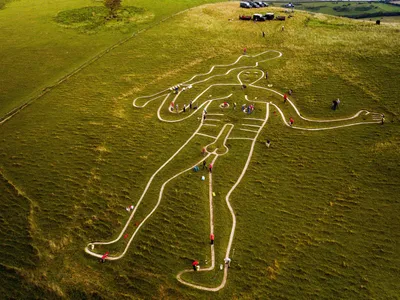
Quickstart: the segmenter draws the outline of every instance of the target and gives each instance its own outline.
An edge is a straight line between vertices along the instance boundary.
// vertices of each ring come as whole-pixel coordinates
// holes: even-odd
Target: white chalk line
[[[242,128],[239,128],[239,130],[250,132],[256,133],[257,132],[259,131]]]
[[[224,141],[224,146],[227,139],[234,139],[251,140],[252,144],[248,159],[244,168],[238,180],[226,196],[226,202],[231,213],[233,222],[226,255],[228,257],[230,252],[236,225],[236,218],[229,201],[229,197],[241,180],[246,172],[253,153],[255,143],[261,131],[264,127],[269,117],[269,104],[274,105],[278,110],[282,117],[283,122],[286,126],[290,126],[287,122],[285,116],[279,107],[271,102],[262,101],[254,99],[253,103],[262,103],[266,105],[267,110],[266,119],[244,118],[250,120],[263,121],[261,127],[256,131],[240,128],[240,130],[253,132],[257,134],[254,139],[248,138],[228,138],[228,134]],[[133,107],[140,108],[147,106],[151,102],[159,99],[165,96],[164,99],[158,109],[157,114],[159,120],[172,123],[182,121],[192,116],[204,107],[208,107],[211,102],[230,98],[232,94],[223,97],[206,100],[195,110],[186,116],[178,120],[169,120],[162,118],[160,112],[165,103],[171,94],[168,89],[149,96],[139,97],[133,100]],[[114,243],[121,239],[122,235],[126,230],[154,178],[190,141],[196,134],[207,136],[213,138],[215,137],[199,133],[201,126],[217,126],[214,124],[206,124],[201,117],[201,124],[193,134],[171,158],[166,161],[152,176],[147,184],[143,193],[125,226],[118,237],[114,240],[110,242],[99,242],[89,243],[85,250],[88,253],[96,257],[101,257],[101,255],[90,251],[88,247],[92,245],[105,245]],[[367,116],[370,112],[363,110],[360,111],[353,116],[347,118],[327,120],[314,120],[303,117],[290,99],[286,99],[294,109],[299,117],[306,121],[323,123],[328,122],[347,121],[355,118],[364,112]],[[114,260],[122,258],[125,254],[129,246],[139,229],[144,223],[156,210],[161,200],[162,194],[160,190],[160,196],[156,206],[138,227],[129,241],[123,253],[116,257],[108,257],[107,259]],[[360,123],[347,124],[324,128],[304,128],[292,126],[293,129],[310,130],[314,131],[319,130],[334,129],[351,126],[365,124],[374,124],[379,122],[358,122]],[[193,103],[203,95],[211,88],[217,86],[235,86],[244,84],[240,78],[241,71],[237,76],[239,84],[235,83],[219,84],[212,84],[199,93],[192,102]],[[224,287],[226,282],[227,268],[225,268],[223,281],[219,287],[213,288],[208,288],[188,283],[184,284],[197,288],[212,291],[217,291]],[[262,79],[265,74],[263,71],[256,71],[262,75],[253,82],[247,85],[256,88],[266,90],[277,94],[283,97],[283,94],[271,89],[255,85],[255,83]],[[248,66],[233,68],[221,75],[215,75],[202,81],[195,83],[200,83],[215,77],[216,76],[222,76],[227,74],[234,70],[245,68],[250,68],[257,67],[259,62],[256,62],[255,66]],[[185,84],[198,76],[202,76],[211,73],[214,68],[220,66],[230,66],[228,65],[217,65],[212,67],[208,73],[195,75],[191,79],[181,84]],[[169,179],[162,185],[162,191],[165,185],[171,180],[191,169],[192,167],[177,174]],[[150,99],[140,106],[135,103],[140,99]],[[181,92],[178,92],[175,96],[173,102],[177,99]],[[275,59],[282,56],[282,53],[275,51],[281,55],[267,60]],[[222,154],[217,154],[216,150],[212,153],[216,155],[215,159]],[[266,51],[252,57],[261,55],[270,51]],[[233,65],[239,61],[243,56],[240,56],[237,61],[232,64]],[[244,100],[250,101],[246,95]],[[177,116],[183,111],[178,111]],[[373,113],[374,118],[378,113]],[[227,124],[226,124],[221,131],[222,132]],[[213,114],[216,115],[224,115],[222,114]],[[207,157],[212,154],[208,153]],[[214,140],[217,141],[218,137]]]
[[[238,137],[231,137],[227,139],[234,140],[251,140],[252,142],[253,138]]]
[[[201,133],[197,133],[197,135],[199,135],[212,138],[215,139],[217,138],[214,136],[212,136],[207,134]]]
[[[260,125],[246,124],[241,124],[241,126],[256,127],[257,128],[262,127]]]
[[[182,279],[181,276],[182,274],[190,272],[195,272],[191,269],[184,270],[178,273],[176,277],[178,281],[190,287],[202,290],[215,292],[221,290],[226,285],[228,270],[228,265],[225,264],[224,271],[223,279],[220,285],[212,288],[194,284],[188,282]],[[210,171],[209,176],[209,191],[210,213],[210,234],[214,232],[214,224],[213,203],[212,174]],[[231,127],[226,135],[224,140],[223,145],[226,149],[225,155],[229,150],[227,146],[226,147],[226,142],[234,127],[234,124],[225,124],[221,130],[217,138],[214,142],[216,143],[224,131],[227,126]],[[199,272],[210,271],[215,268],[215,258],[214,245],[211,245],[211,255],[212,261],[210,267],[198,270]],[[236,219],[232,208],[229,202],[229,198],[226,200],[230,211],[232,216],[232,227],[231,232],[234,231],[236,223]],[[227,249],[227,253],[229,254],[228,249],[233,240],[233,236],[231,233],[230,240],[228,243]],[[224,154],[219,154],[215,153],[216,155],[212,163],[214,165],[217,158]],[[207,145],[206,148],[213,144],[212,142],[211,144]],[[241,180],[240,176],[238,180]]]

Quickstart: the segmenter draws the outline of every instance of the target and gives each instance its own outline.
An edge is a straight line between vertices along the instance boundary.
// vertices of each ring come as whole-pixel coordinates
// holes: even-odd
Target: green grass
[[[368,18],[372,21],[380,20],[382,24],[383,23],[399,23],[400,21],[400,16],[387,16],[383,17],[378,17]]]
[[[304,2],[300,3],[296,3],[296,10],[303,10],[316,13],[321,13],[338,16],[353,18],[368,18],[382,16],[396,16],[400,15],[400,7],[398,6],[383,3],[371,2]]]
[[[30,105],[0,127],[0,198],[4,208],[0,214],[2,233],[0,242],[14,248],[0,260],[3,296],[18,298],[158,298],[188,299],[213,297],[217,299],[244,298],[315,298],[376,299],[398,298],[397,275],[399,271],[399,160],[399,91],[394,82],[400,75],[399,54],[398,25],[381,26],[339,18],[295,12],[295,17],[284,22],[285,32],[281,31],[282,22],[241,22],[236,18],[241,12],[236,2],[201,6],[158,25],[116,48]],[[207,181],[199,180],[204,171],[187,173],[168,183],[159,209],[142,228],[125,257],[118,261],[101,264],[82,250],[89,241],[106,241],[116,238],[128,217],[125,207],[136,203],[150,177],[191,135],[198,125],[197,116],[184,122],[173,124],[159,122],[156,113],[159,103],[153,102],[141,110],[132,107],[132,99],[154,93],[208,70],[214,64],[233,63],[245,47],[251,55],[270,49],[282,51],[283,58],[262,63],[260,69],[269,71],[269,79],[259,83],[285,93],[290,87],[294,92],[292,98],[304,116],[321,119],[349,116],[361,109],[384,112],[388,120],[384,126],[368,125],[321,132],[295,131],[282,125],[280,118],[271,112],[270,118],[256,145],[253,158],[245,177],[230,198],[238,221],[233,247],[234,251],[226,288],[215,294],[201,292],[179,284],[175,278],[177,272],[190,267],[192,259],[198,259],[204,267],[209,250]],[[242,171],[251,141],[228,140],[229,153],[217,159],[213,171],[215,198],[215,223],[217,266],[222,261],[230,230],[231,219],[225,203],[225,196]],[[199,135],[157,176],[134,222],[138,222],[154,207],[160,186],[171,176],[202,159],[201,148],[212,140]],[[101,41],[102,36],[120,33],[104,29],[91,36],[60,27],[51,19],[56,15],[54,11],[41,21],[53,36],[62,31],[76,38],[75,47],[84,47],[83,40],[101,42],[106,48],[112,38]],[[185,279],[211,286],[218,285],[220,272],[205,274],[190,274]],[[238,86],[210,90],[214,97],[234,93],[233,99],[241,106],[245,92]],[[0,13],[21,11],[21,19],[29,11],[27,2],[21,1],[8,6]],[[166,15],[190,4],[182,2],[153,9]],[[241,123],[245,114],[230,110],[223,118],[235,124]],[[249,88],[248,97],[264,97],[273,101],[283,100],[269,93],[259,93]],[[334,112],[330,108],[331,100],[339,97],[342,101],[340,109]],[[36,51],[37,62],[52,61],[42,51]],[[6,49],[24,45],[24,40],[8,41]],[[216,136],[223,126],[219,126],[202,132]],[[256,104],[256,116],[265,116],[265,107]],[[21,60],[30,58],[27,50],[17,53]],[[216,104],[209,107],[209,114],[222,111]],[[232,131],[233,136],[251,136],[237,129]],[[58,75],[49,71],[52,75],[41,80],[46,84]],[[71,3],[61,11],[85,6]],[[7,78],[17,87],[25,80]],[[34,79],[40,77],[37,70],[27,69]],[[236,73],[219,80],[229,82],[235,79]],[[67,72],[67,66],[59,64],[59,74]],[[14,97],[15,91],[1,89],[4,94]],[[7,74],[18,72],[6,64]],[[42,49],[41,43],[31,45],[32,49]],[[266,149],[264,142],[271,139],[271,147]],[[266,31],[266,39],[261,38],[261,31]],[[287,115],[291,111],[281,103]],[[23,30],[27,23],[18,25]]]
[[[0,56],[2,60],[0,67],[0,119],[9,112],[37,96],[57,83],[61,78],[77,69],[83,64],[96,56],[109,47],[139,31],[152,25],[166,17],[185,9],[214,0],[176,1],[167,6],[161,3],[156,5],[144,0],[137,1],[129,0],[123,0],[123,7],[119,13],[119,17],[105,22],[103,17],[104,13],[101,2],[89,0],[79,0],[35,1],[21,0],[9,2],[0,12],[0,40],[5,41],[0,48]]]

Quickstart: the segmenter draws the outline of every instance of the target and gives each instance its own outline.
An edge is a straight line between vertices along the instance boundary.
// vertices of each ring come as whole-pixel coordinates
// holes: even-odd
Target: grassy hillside
[[[297,12],[288,21],[257,23],[237,20],[238,14],[255,12],[238,8],[238,4],[229,2],[197,7],[156,26],[114,49],[36,101],[0,127],[0,200],[5,208],[0,214],[2,233],[0,243],[9,247],[0,260],[3,296],[17,298],[93,298],[116,299],[159,298],[183,299],[204,298],[275,298],[305,299],[309,298],[382,299],[399,297],[397,278],[400,271],[399,248],[400,239],[399,164],[400,160],[399,99],[400,93],[395,83],[400,76],[400,40],[392,38],[400,31],[398,25],[380,26],[317,14],[313,15]],[[159,209],[142,228],[125,257],[120,260],[103,264],[83,251],[88,242],[111,240],[118,235],[129,216],[124,208],[136,203],[149,178],[191,135],[198,125],[197,118],[174,124],[160,122],[157,118],[158,103],[154,102],[142,109],[132,108],[132,100],[137,97],[152,94],[190,78],[195,74],[207,72],[212,65],[233,63],[245,48],[250,55],[270,49],[282,51],[283,57],[260,64],[259,69],[268,71],[270,78],[259,83],[284,93],[291,88],[294,92],[291,98],[304,116],[318,119],[347,117],[362,109],[385,113],[387,121],[384,125],[365,125],[320,132],[298,131],[283,126],[281,118],[273,112],[255,148],[254,156],[245,177],[231,198],[238,222],[227,286],[218,293],[202,292],[179,284],[175,277],[178,272],[190,266],[192,259],[199,259],[203,267],[209,258],[207,188],[196,173],[189,172],[168,183]],[[228,154],[218,159],[213,171],[215,192],[217,264],[221,263],[228,238],[231,219],[223,198],[243,168],[250,145],[246,140],[231,140]],[[140,222],[155,202],[160,186],[173,175],[202,159],[200,149],[211,141],[208,137],[198,135],[156,178],[134,223]],[[246,92],[238,88],[225,87],[212,89],[210,95],[222,96],[232,92],[240,105]],[[107,30],[88,35],[54,27],[48,33],[55,36],[58,30],[100,43]],[[186,279],[216,287],[222,274],[217,272]],[[240,122],[242,113],[231,110],[225,119],[236,124]],[[339,97],[342,102],[339,111],[330,110],[331,101]],[[258,95],[276,102],[282,100],[268,92]],[[45,61],[40,44],[37,49],[38,61]],[[42,26],[56,26],[51,19],[44,18]],[[265,116],[265,108],[257,106],[256,116]],[[210,106],[209,113],[220,113],[218,106]],[[264,142],[268,137],[272,148],[266,149]],[[233,80],[237,74],[231,74],[222,79]],[[217,135],[217,129],[210,128],[208,134]],[[270,8],[278,14],[284,14],[281,10]],[[286,114],[290,110],[279,103]],[[40,77],[32,68],[33,78]],[[60,70],[69,71],[61,63]],[[83,47],[82,40],[75,47]]]
[[[38,95],[47,88],[51,87],[62,78],[93,58],[112,45],[153,24],[168,16],[187,8],[212,1],[200,0],[193,1],[179,0],[165,5],[161,3],[153,4],[148,1],[141,0],[137,1],[129,0],[124,0],[122,5],[140,12],[131,14],[121,22],[112,20],[103,25],[102,2],[91,0],[71,0],[37,1],[20,0],[9,2],[0,12],[0,40],[3,41],[0,50],[2,61],[0,69],[0,118],[10,111]],[[85,7],[90,16],[94,13],[98,17],[92,19],[83,27],[87,19],[85,15]],[[83,17],[82,22],[74,22]],[[127,12],[123,11],[121,15]]]

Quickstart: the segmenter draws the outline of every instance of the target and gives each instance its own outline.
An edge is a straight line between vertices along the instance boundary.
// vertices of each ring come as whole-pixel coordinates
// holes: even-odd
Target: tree
[[[114,17],[117,10],[120,8],[122,0],[104,0],[104,5],[108,8],[110,15]]]

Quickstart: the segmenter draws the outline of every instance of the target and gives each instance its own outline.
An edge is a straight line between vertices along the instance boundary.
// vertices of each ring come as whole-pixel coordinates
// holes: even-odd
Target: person
[[[267,139],[266,144],[266,145],[269,149],[271,143],[270,140]]]
[[[340,99],[339,98],[335,101],[337,101],[337,109],[339,109]]]
[[[262,32],[262,36],[264,39],[265,35],[265,32],[263,30]]]
[[[209,168],[209,172],[212,173],[212,170],[213,166],[210,162]]]
[[[284,93],[283,100],[284,98],[284,103],[286,103],[287,99],[287,95],[285,94]]]
[[[184,103],[183,107],[183,111],[185,114],[186,110],[186,105]]]
[[[247,49],[245,48],[243,50],[245,56],[247,53]]]
[[[335,110],[337,109],[337,104],[338,106],[337,101],[338,100],[333,100],[332,103],[332,109]]]
[[[294,120],[291,116],[289,120],[290,124],[291,128],[294,123]]]
[[[210,244],[213,245],[214,243],[214,235],[215,234],[211,233],[210,238]]]
[[[175,108],[177,113],[179,113],[179,109],[178,111],[179,108],[179,105],[177,104],[176,103]]]
[[[207,155],[206,154],[206,148],[204,147],[203,146],[202,151],[203,156]]]
[[[227,268],[230,268],[231,260],[229,257],[226,257],[224,260],[225,264],[229,267]]]
[[[284,26],[282,26],[281,31],[284,31]]]
[[[104,255],[103,254],[100,261],[103,263],[104,263],[106,259],[109,255],[109,254],[108,250]]]
[[[292,92],[294,92],[290,89],[289,88],[288,94],[291,95],[292,95]]]
[[[203,171],[206,167],[206,160],[204,160],[203,163]]]
[[[246,85],[244,83],[242,86],[242,89],[246,89]]]
[[[385,117],[383,113],[381,116],[381,125],[383,125],[385,121]]]
[[[198,270],[199,262],[196,260],[194,260],[192,264],[193,270],[196,271]]]
[[[189,107],[191,111],[192,108],[192,100],[190,100],[190,102]]]
[[[268,79],[268,72],[266,70],[265,75],[265,79]]]
[[[206,114],[204,112],[203,116],[203,120],[206,120]]]

